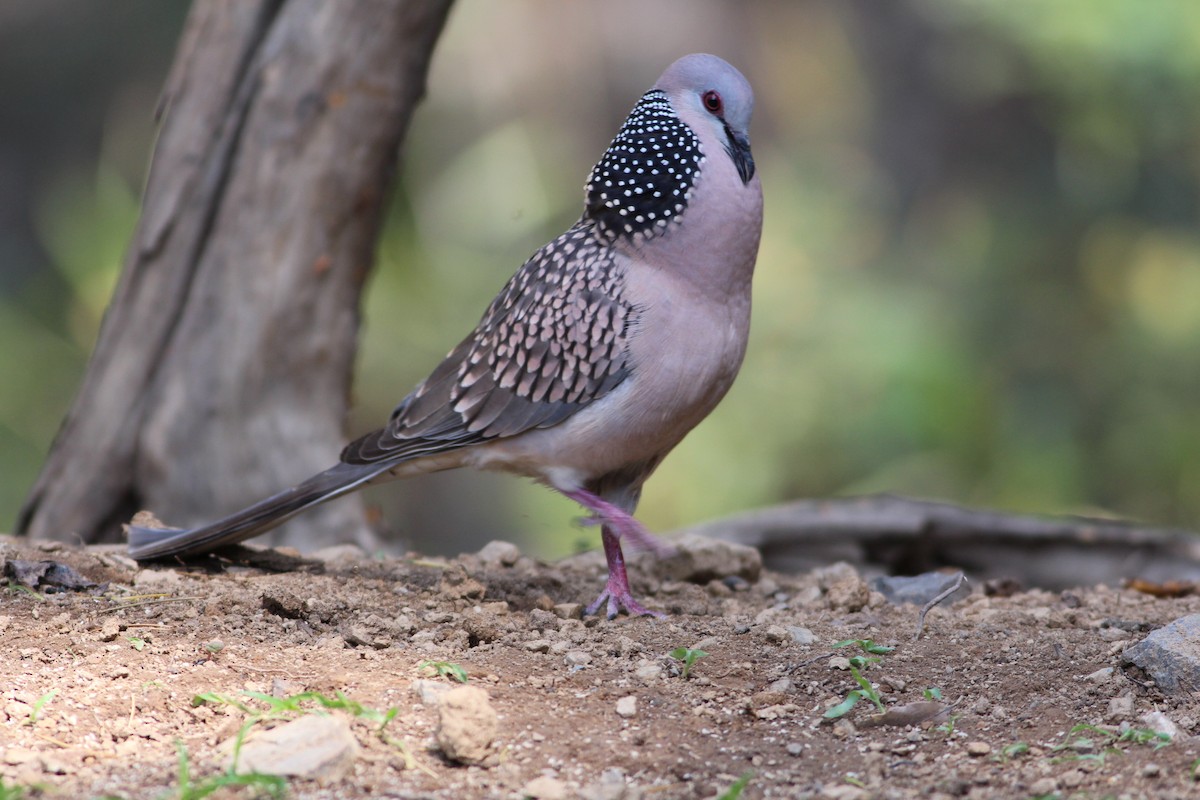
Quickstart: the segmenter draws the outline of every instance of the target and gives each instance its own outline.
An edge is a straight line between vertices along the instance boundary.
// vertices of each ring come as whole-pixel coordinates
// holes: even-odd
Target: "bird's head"
[[[722,59],[709,54],[692,54],[679,59],[666,70],[654,87],[666,93],[681,120],[707,141],[717,141],[732,160],[743,183],[749,183],[755,172],[755,166],[750,150],[748,131],[753,111],[754,97],[751,86],[740,72]]]
[[[586,189],[585,218],[592,219],[605,237],[654,237],[683,215],[706,159],[729,158],[743,186],[750,183],[756,170],[749,146],[748,129],[753,109],[753,92],[747,80],[736,69],[715,55],[691,54],[676,61],[660,76],[653,89],[643,95],[590,175]]]

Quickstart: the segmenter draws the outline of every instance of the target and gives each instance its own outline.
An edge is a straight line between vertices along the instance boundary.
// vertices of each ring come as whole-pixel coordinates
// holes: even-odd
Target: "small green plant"
[[[441,661],[427,660],[422,662],[418,665],[418,669],[423,671],[427,670],[431,670],[437,678],[449,677],[461,683],[468,683],[468,675],[465,669],[458,664],[447,661]]]
[[[136,636],[128,636],[126,637],[133,649],[140,652],[144,649],[146,642],[144,639]]]
[[[239,695],[266,703],[267,709],[260,710],[236,698],[216,693],[203,693],[194,696],[192,702],[193,707],[207,703],[232,706],[249,717],[239,731],[235,740],[233,764],[236,765],[242,739],[254,725],[264,720],[279,719],[289,719],[312,711],[339,710],[375,725],[374,732],[380,740],[400,751],[408,769],[421,769],[432,776],[433,773],[416,761],[406,743],[389,735],[385,729],[398,715],[399,709],[394,706],[382,712],[351,699],[340,691],[332,698],[318,692],[304,692],[282,698],[260,692],[244,691]],[[304,703],[316,703],[321,709],[305,708]]]
[[[287,788],[287,782],[279,776],[254,772],[248,773],[236,773],[236,765],[244,732],[244,727],[235,741],[233,760],[229,771],[196,782],[192,780],[189,756],[185,745],[181,741],[176,742],[178,757],[178,778],[179,786],[176,796],[177,800],[200,800],[226,787],[253,787],[266,792],[275,798],[282,798]]]
[[[878,663],[882,660],[878,657],[894,651],[894,647],[879,644],[870,639],[849,639],[834,643],[833,648],[838,649],[858,645],[867,655],[857,655],[849,657],[850,666],[860,669],[865,669],[869,664]]]
[[[872,664],[881,662],[881,656],[893,651],[894,647],[879,644],[870,639],[848,639],[833,643],[833,648],[838,649],[857,645],[866,655],[855,655],[848,658],[850,671],[860,688],[851,691],[842,702],[826,710],[824,717],[828,719],[840,718],[846,714],[862,699],[868,699],[874,704],[879,712],[883,713],[885,709],[879,692],[861,672]]]
[[[923,696],[926,700],[939,701],[943,699],[942,691],[937,687],[929,687],[923,690]]]
[[[28,793],[40,794],[44,787],[38,784],[30,786],[12,785],[7,784],[1,776],[0,778],[0,800],[25,800],[31,795]]]
[[[1115,740],[1119,743],[1128,742],[1139,745],[1152,745],[1154,750],[1158,750],[1170,745],[1173,741],[1170,734],[1150,729],[1130,729],[1126,730]]]
[[[1071,728],[1067,735],[1069,739],[1052,748],[1052,752],[1070,751],[1054,758],[1051,762],[1066,761],[1095,761],[1103,763],[1108,755],[1123,752],[1117,745],[1125,743],[1151,746],[1157,750],[1172,744],[1172,737],[1168,734],[1150,729],[1133,728],[1122,731],[1116,731],[1089,724],[1083,723]]]
[[[36,724],[43,708],[57,695],[59,690],[55,688],[37,698],[32,705],[28,720],[26,724],[32,726]]]
[[[748,771],[742,775],[724,792],[718,796],[717,800],[739,800],[739,798],[753,776],[753,772]]]
[[[879,692],[868,679],[863,676],[857,667],[851,664],[850,672],[861,688],[850,691],[842,702],[824,711],[824,717],[828,719],[835,719],[844,716],[857,704],[860,699],[868,699],[874,704],[880,713],[886,712]]]
[[[843,777],[843,781],[848,784],[861,788],[866,788],[865,782],[853,774],[848,774]]]
[[[690,671],[697,661],[708,656],[707,652],[701,650],[689,648],[680,647],[673,650],[669,653],[670,657],[682,663],[681,678],[686,679],[689,677]]]
[[[1006,763],[1017,756],[1025,754],[1029,752],[1029,745],[1023,741],[1019,741],[1008,745],[1001,749],[992,759],[1002,763]]]
[[[959,719],[961,715],[955,714],[949,717],[947,721],[937,726],[935,730],[942,733],[948,738],[954,735],[957,719]]]

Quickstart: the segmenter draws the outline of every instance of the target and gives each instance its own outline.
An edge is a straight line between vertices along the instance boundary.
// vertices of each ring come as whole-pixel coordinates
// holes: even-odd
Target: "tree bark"
[[[359,320],[359,305],[404,132],[423,90],[431,53],[449,10],[450,0],[198,0],[190,13],[164,95],[165,112],[145,191],[142,214],[80,390],[18,519],[18,531],[36,538],[100,541],[120,538],[120,524],[139,508],[149,508],[172,525],[191,525],[223,515],[333,464],[342,444]],[[360,538],[366,533],[360,502],[335,503],[291,523],[282,540],[298,546]]]

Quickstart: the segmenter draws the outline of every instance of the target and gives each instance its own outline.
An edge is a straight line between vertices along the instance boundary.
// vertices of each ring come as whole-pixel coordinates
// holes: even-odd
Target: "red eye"
[[[723,102],[720,94],[714,90],[709,90],[702,95],[702,101],[706,109],[711,113],[718,116],[722,115],[723,109]]]

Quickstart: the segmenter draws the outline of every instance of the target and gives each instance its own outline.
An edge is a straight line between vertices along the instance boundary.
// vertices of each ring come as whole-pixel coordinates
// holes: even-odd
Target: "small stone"
[[[792,691],[793,687],[793,681],[787,677],[783,677],[774,681],[768,685],[766,691],[770,692],[783,694]]]
[[[525,643],[524,646],[526,650],[533,652],[548,653],[552,643],[546,639],[535,639]]]
[[[592,661],[592,656],[585,651],[575,650],[566,653],[564,660],[567,666],[576,669],[583,668],[589,665]]]
[[[1179,727],[1165,714],[1161,711],[1155,710],[1146,713],[1140,717],[1140,722],[1147,728],[1157,733],[1165,735],[1169,737],[1173,740],[1177,738],[1179,734]]]
[[[120,635],[120,626],[119,622],[116,618],[110,617],[106,619],[101,628],[100,637],[101,641],[108,642],[114,641]]]
[[[787,626],[787,630],[794,642],[801,645],[807,646],[816,642],[816,637],[810,629],[798,626]]]
[[[1119,720],[1125,719],[1132,715],[1134,707],[1134,699],[1131,693],[1109,699],[1108,706],[1108,719]]]
[[[1063,786],[1069,789],[1074,789],[1081,785],[1086,778],[1085,774],[1080,770],[1076,769],[1065,771],[1060,777],[1060,781]]]
[[[521,790],[522,797],[538,800],[564,800],[567,796],[567,787],[561,780],[548,776],[541,776],[528,782]]]
[[[1142,767],[1141,774],[1145,777],[1151,778],[1158,777],[1160,773],[1160,767],[1155,763],[1151,762],[1146,764]]]
[[[438,746],[449,759],[466,764],[478,764],[485,760],[491,751],[491,746],[498,732],[498,717],[490,702],[488,691],[474,686],[459,686],[442,695],[438,704],[439,720],[435,736]]]
[[[1104,683],[1111,679],[1114,674],[1114,667],[1105,667],[1087,675],[1085,679],[1091,683],[1099,685]]]
[[[859,800],[867,796],[866,791],[854,785],[829,783],[824,786],[819,796],[828,800]]]
[[[1030,794],[1034,796],[1049,796],[1054,794],[1058,787],[1058,783],[1055,778],[1047,777],[1034,781],[1030,786]]]
[[[842,656],[833,656],[827,662],[829,669],[849,670],[850,666],[849,658]]]
[[[650,682],[656,680],[662,676],[663,670],[662,665],[654,662],[642,662],[635,671],[635,677],[639,680],[645,682]]]
[[[461,564],[452,564],[442,572],[439,590],[446,597],[456,599],[463,599],[482,600],[486,592],[486,587],[468,574]]]
[[[831,609],[852,612],[861,610],[869,604],[871,592],[870,588],[862,579],[854,568],[845,562],[840,562],[830,566],[816,570],[813,574],[824,593],[826,603]]]
[[[669,580],[706,584],[710,581],[736,576],[752,583],[758,580],[762,567],[762,558],[758,550],[748,546],[702,536],[692,533],[685,533],[671,540],[676,552],[660,560],[660,568]]]
[[[799,742],[791,742],[786,745],[786,752],[792,756],[800,756],[803,752],[803,744]]]
[[[988,743],[980,741],[974,741],[967,744],[966,749],[969,756],[976,757],[980,757],[988,755],[992,749]]]
[[[291,776],[332,781],[345,776],[352,769],[360,749],[347,721],[344,717],[307,714],[281,726],[256,733],[242,745],[236,766],[240,771]],[[229,763],[232,767],[233,754],[230,746]]]
[[[561,603],[555,605],[552,610],[555,615],[561,619],[581,619],[583,607],[581,603]]]
[[[625,773],[620,768],[610,767],[602,772],[599,781],[584,787],[579,791],[579,800],[641,800],[642,794],[634,788],[628,785]]]
[[[437,704],[441,696],[452,688],[449,684],[443,683],[435,680],[425,679],[418,679],[413,681],[410,687],[413,692],[418,696],[423,704],[428,706],[432,706]]]
[[[616,713],[621,717],[627,719],[634,717],[637,713],[637,697],[631,695],[620,698],[616,704]]]
[[[494,539],[478,551],[478,556],[482,563],[488,566],[495,567],[500,566],[511,567],[520,559],[520,550],[514,543]]]
[[[792,641],[791,635],[787,629],[779,625],[770,625],[764,631],[764,636],[768,642],[775,644],[779,644]]]

